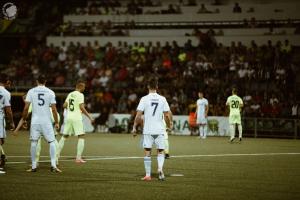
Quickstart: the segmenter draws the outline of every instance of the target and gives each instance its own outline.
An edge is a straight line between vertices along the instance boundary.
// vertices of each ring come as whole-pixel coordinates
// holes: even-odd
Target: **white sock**
[[[169,143],[168,139],[165,139],[165,153],[168,154],[169,154]]]
[[[242,138],[242,125],[240,124],[238,124],[239,138]]]
[[[165,157],[163,153],[159,153],[157,156],[158,166],[158,171],[163,171],[163,168]]]
[[[200,137],[203,137],[204,133],[203,126],[201,126],[199,127]]]
[[[58,143],[58,150],[57,154],[58,158],[56,159],[59,159],[62,149],[63,149],[66,138],[65,137],[61,137]]]
[[[30,149],[31,154],[32,168],[33,169],[35,169],[37,167],[36,158],[36,153],[37,141],[31,141],[31,151]]]
[[[235,124],[231,124],[230,127],[230,140],[234,138],[235,136]]]
[[[204,125],[203,129],[204,137],[205,139],[207,136],[207,125]]]
[[[41,137],[40,137],[37,143],[36,150],[36,163],[38,163],[40,158],[41,148]]]
[[[81,138],[78,139],[77,150],[77,159],[81,159],[82,157],[82,155],[84,148],[85,139]]]
[[[145,156],[144,159],[144,164],[145,168],[146,176],[151,176],[151,157]]]
[[[49,142],[50,147],[49,152],[50,150],[51,165],[52,167],[56,168],[56,146],[54,141],[50,143]]]
[[[55,144],[56,152],[56,164],[58,164],[58,160],[59,154],[58,156],[59,146],[58,142],[55,138],[55,142],[54,140]]]
[[[4,149],[3,148],[1,144],[0,146],[0,155],[5,155]]]

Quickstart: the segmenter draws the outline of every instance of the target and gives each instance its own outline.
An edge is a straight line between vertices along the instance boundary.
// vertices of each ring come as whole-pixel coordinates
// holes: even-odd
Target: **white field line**
[[[266,153],[238,154],[210,154],[204,155],[206,154],[192,155],[176,155],[170,157],[174,158],[185,158],[204,157],[228,157],[247,156],[271,156],[290,155],[300,155],[300,151],[299,153]],[[141,159],[144,157],[138,156],[83,156],[87,159],[84,160],[91,161],[110,160],[118,160]],[[5,162],[8,164],[24,164],[29,162],[23,161],[15,161],[17,162],[11,161],[13,162]],[[8,156],[8,158],[30,158],[30,156]],[[58,161],[63,162],[74,162],[74,159],[69,159],[67,160],[61,159]],[[75,158],[75,156],[62,156],[60,157],[69,158]],[[46,162],[50,162],[50,160],[42,160],[41,163]],[[49,158],[49,156],[40,156],[43,157]]]

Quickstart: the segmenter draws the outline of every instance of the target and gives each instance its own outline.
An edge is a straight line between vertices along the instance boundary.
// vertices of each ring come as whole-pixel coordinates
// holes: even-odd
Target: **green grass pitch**
[[[144,182],[139,179],[144,176],[143,151],[140,146],[140,137],[134,138],[129,134],[88,134],[86,138],[86,146],[84,154],[88,162],[84,164],[76,164],[73,159],[76,154],[77,138],[73,137],[66,141],[60,164],[62,174],[54,174],[49,171],[50,164],[46,162],[41,162],[37,173],[29,173],[25,170],[29,168],[29,141],[28,132],[21,132],[18,137],[9,136],[4,146],[7,156],[6,174],[0,176],[0,200],[9,200],[28,199],[32,200],[93,199],[113,199],[153,200],[176,199],[185,200],[218,199],[223,200],[260,199],[264,200],[271,199],[285,200],[292,199],[300,199],[300,140],[268,139],[261,139],[245,138],[242,143],[236,142],[232,144],[228,143],[228,138],[218,137],[210,137],[205,140],[201,140],[191,136],[170,136],[170,156],[177,156],[165,161],[165,167],[166,181],[162,182],[157,180],[157,163],[155,155],[152,159],[153,180],[149,182]],[[49,146],[43,141],[42,146],[41,161],[49,160],[48,153]],[[174,177],[169,174],[183,174],[183,177]],[[153,155],[157,154],[154,150]]]

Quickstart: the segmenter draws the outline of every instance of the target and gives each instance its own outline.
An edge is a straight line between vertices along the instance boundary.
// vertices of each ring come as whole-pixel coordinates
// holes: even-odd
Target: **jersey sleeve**
[[[206,98],[205,105],[208,106],[208,104],[209,104],[207,99]]]
[[[228,96],[226,103],[226,105],[230,105],[230,98]]]
[[[69,96],[70,96],[68,93],[66,100],[65,98],[65,102],[67,102],[68,104],[69,100]]]
[[[145,108],[144,101],[144,100],[142,97],[138,105],[137,110],[138,111],[142,111],[143,112]]]
[[[240,97],[239,99],[239,104],[242,105],[243,105],[243,101]]]
[[[50,102],[51,106],[52,104],[56,104],[55,94],[56,93],[52,92],[50,94]]]
[[[26,102],[28,102],[32,103],[32,94],[30,90],[29,90],[26,96],[25,101]]]
[[[80,93],[78,101],[79,105],[84,103],[84,96],[85,95],[81,94]]]
[[[32,104],[30,102],[30,105],[28,109],[28,113],[32,113]]]
[[[8,107],[11,106],[10,99],[11,101],[11,97],[9,93],[7,94],[5,94],[4,99],[4,107]]]
[[[164,100],[163,111],[166,112],[170,111],[169,105],[166,99],[164,97]]]

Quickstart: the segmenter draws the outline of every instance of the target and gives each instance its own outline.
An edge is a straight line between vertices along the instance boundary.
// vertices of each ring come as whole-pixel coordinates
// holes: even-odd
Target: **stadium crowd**
[[[196,46],[192,45],[191,41],[187,41],[181,48],[176,42],[161,44],[157,42],[127,44],[126,42],[120,42],[116,47],[109,43],[104,46],[100,46],[98,41],[84,45],[71,43],[67,45],[64,41],[60,47],[40,45],[30,47],[24,42],[22,48],[18,49],[9,65],[4,72],[14,79],[16,85],[32,86],[34,79],[41,73],[48,73],[48,86],[65,87],[72,87],[78,78],[83,78],[87,80],[88,84],[87,96],[88,108],[95,112],[102,112],[104,107],[108,112],[129,113],[136,108],[138,100],[146,91],[144,81],[150,73],[157,73],[161,83],[159,92],[166,96],[174,114],[187,114],[194,109],[194,104],[197,98],[197,90],[203,90],[210,104],[209,115],[221,116],[226,115],[225,102],[232,86],[237,86],[245,102],[245,108],[242,113],[246,116],[279,117],[296,117],[299,113],[295,91],[295,75],[296,63],[299,55],[287,39],[284,43],[278,42],[274,45],[270,40],[267,45],[259,46],[253,41],[250,47],[246,47],[240,42],[232,42],[231,46],[226,47],[221,44],[216,44],[210,35],[201,33],[198,37],[200,43]],[[284,100],[288,98],[288,103]]]

